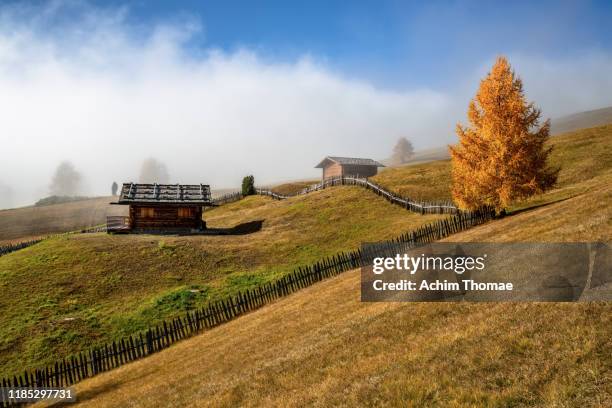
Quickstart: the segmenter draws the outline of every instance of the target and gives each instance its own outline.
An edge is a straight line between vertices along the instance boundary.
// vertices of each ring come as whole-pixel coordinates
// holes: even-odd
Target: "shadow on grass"
[[[249,221],[251,222],[242,223],[230,228],[208,228],[200,233],[198,235],[244,235],[254,233],[260,231],[262,227],[264,220]]]
[[[145,229],[127,229],[109,231],[112,235],[121,234],[142,234],[167,236],[183,236],[206,235],[244,235],[254,233],[260,231],[265,220],[256,220],[236,225],[236,226],[229,228],[213,228],[209,227],[202,230],[194,230],[187,228]]]
[[[554,201],[543,203],[519,209],[506,213],[506,216],[511,216],[519,214],[525,212],[545,207],[565,201],[579,196],[571,196],[573,197],[568,197],[559,199]]]
[[[94,387],[90,390],[83,392],[79,392],[76,396],[77,402],[84,402],[90,400],[114,390],[119,389],[121,383],[117,381],[118,382],[112,382],[108,384],[104,384],[100,386]],[[74,405],[74,402],[62,401],[57,401],[45,406],[52,408],[69,407]]]

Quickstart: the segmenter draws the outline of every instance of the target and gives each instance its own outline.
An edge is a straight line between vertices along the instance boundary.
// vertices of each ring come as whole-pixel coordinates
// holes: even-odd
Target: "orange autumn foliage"
[[[522,82],[512,70],[506,58],[499,57],[487,77],[482,80],[476,96],[469,104],[468,117],[471,127],[456,126],[460,144],[450,147],[453,184],[452,191],[453,199],[463,209],[471,210],[484,205],[493,205],[499,212],[515,200],[522,199],[550,188],[556,181],[559,169],[548,168],[547,160],[552,148],[545,146],[550,130],[550,120],[545,121],[543,125],[538,127],[541,111],[531,103],[527,103],[523,90]]]

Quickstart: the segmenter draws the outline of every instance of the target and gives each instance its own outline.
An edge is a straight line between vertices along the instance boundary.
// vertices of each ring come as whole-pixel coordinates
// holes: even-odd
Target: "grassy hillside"
[[[36,366],[95,342],[132,332],[216,297],[280,275],[293,267],[345,249],[354,248],[362,241],[384,239],[434,219],[408,213],[357,187],[338,187],[283,201],[275,201],[262,197],[253,197],[206,212],[208,226],[222,228],[259,220],[263,221],[263,230],[247,235],[195,237],[117,236],[89,234],[58,238],[0,258],[0,288],[5,295],[0,300],[0,342],[1,374],[8,374],[24,367]],[[467,232],[479,240],[489,236],[505,240],[536,240],[609,239],[611,235],[609,210],[611,161],[609,156],[612,127],[601,127],[556,139],[556,160],[565,162],[558,188],[523,205],[529,207],[538,207]],[[292,321],[273,329],[280,332],[300,329],[304,340],[313,339],[304,328],[320,324],[338,335],[338,344],[351,345],[359,336],[359,325],[367,311],[391,306],[364,306],[351,299],[342,300],[351,311],[347,316],[335,310],[332,304],[306,297],[300,302],[322,308],[313,316],[295,314]],[[550,333],[544,328],[537,332],[541,312],[551,321],[559,318],[558,308],[524,309],[520,306],[499,306],[500,313],[517,313],[527,319],[528,332],[554,343],[573,335],[581,342],[595,336],[587,351],[601,341],[598,324],[582,325],[573,332]],[[411,304],[397,323],[408,334],[426,327],[421,342],[444,330],[444,319],[456,310],[443,305],[432,306],[433,316]],[[417,166],[389,170],[385,183],[395,189],[419,185],[432,186],[443,181],[444,163],[432,163],[430,168]],[[487,320],[486,333],[498,330],[523,331],[519,323],[506,315],[500,322],[496,316],[488,316],[490,306],[475,305],[461,311]],[[275,360],[293,365],[292,381],[301,378],[334,382],[333,377],[318,372],[304,373],[300,367],[302,361],[290,362],[301,346],[287,344],[287,353],[275,354]],[[564,311],[563,323],[569,330],[590,313],[602,314],[610,309],[579,309],[585,305],[569,305]],[[458,332],[477,348],[490,344],[477,330],[482,327],[462,323],[462,316],[448,324],[461,326]],[[244,329],[238,324],[231,335],[244,342],[244,353],[260,354],[248,345],[268,333]],[[522,373],[507,371],[517,386],[507,394],[512,398],[519,398],[520,392],[533,393]],[[317,358],[325,359],[339,371],[356,364],[354,360],[337,358],[332,348]],[[247,383],[219,393],[240,401],[257,392]],[[509,362],[521,365],[544,348],[539,339],[529,350]],[[260,398],[274,386],[269,373],[263,380],[255,375],[255,387],[261,390]],[[462,363],[492,371],[473,351]],[[327,326],[319,318],[339,313],[347,324]],[[451,384],[436,384],[423,397],[439,398]],[[384,383],[383,391],[399,396],[406,384]],[[228,362],[227,368],[218,367],[206,372],[235,375],[237,367]],[[590,354],[583,356],[585,370],[594,370],[598,357]],[[556,385],[572,393],[568,377],[555,377]],[[249,369],[255,373],[269,366],[269,360],[257,360]],[[363,345],[378,344],[379,335],[372,331]],[[523,350],[527,345],[509,343],[500,349]],[[390,367],[383,365],[370,378],[379,378]],[[472,393],[454,389],[458,398],[468,398]],[[420,349],[421,358],[435,359],[427,349]],[[386,353],[372,354],[372,361],[384,361]],[[578,386],[586,398],[593,398],[593,391]],[[559,362],[550,362],[552,371],[560,370]],[[318,342],[307,343],[303,347],[316,349]],[[225,346],[220,345],[212,354],[222,354]],[[360,378],[360,368],[350,374],[355,379]],[[281,400],[294,401],[290,395],[280,395]],[[336,398],[332,387],[325,398]],[[535,381],[550,381],[537,373]],[[528,375],[536,369],[527,364]],[[428,373],[437,377],[441,373],[433,370]],[[208,377],[199,377],[200,384],[206,382]],[[348,347],[354,354],[362,349]],[[501,388],[510,386],[499,379]],[[466,235],[457,239],[471,239]]]
[[[388,303],[372,304],[359,302],[359,272],[353,271],[319,284],[153,356],[83,382],[76,387],[81,403],[90,406],[157,405],[233,406],[242,404],[271,406],[334,405],[405,405],[407,400],[418,406],[609,406],[612,402],[612,391],[608,380],[612,374],[612,307],[609,303],[559,304],[518,303],[488,304]],[[605,160],[611,132],[609,127],[589,130],[559,139],[555,160],[566,163],[558,188],[540,197],[533,208],[450,237],[449,241],[545,241],[607,240],[612,236],[611,211],[612,160]]]
[[[246,405],[271,407],[306,406],[498,406],[610,406],[612,398],[606,379],[610,374],[611,305],[603,303],[570,304],[474,303],[361,303],[359,299],[359,272],[353,271],[300,292],[276,303],[147,358],[77,384],[75,388],[81,406],[104,407],[139,406],[204,406],[229,407]]]
[[[85,234],[57,237],[0,258],[0,311],[0,377],[20,370],[25,367],[36,367],[94,343],[131,333],[215,298],[273,278],[328,255],[355,248],[363,241],[389,238],[439,218],[437,215],[423,216],[411,213],[357,187],[339,187],[284,201],[276,201],[266,197],[255,196],[205,212],[205,217],[210,228],[226,228],[257,221],[263,221],[261,230],[251,234],[185,237],[172,236]]]
[[[174,346],[158,354],[76,385],[79,400],[83,406],[114,407],[127,405],[152,406],[162,403],[174,406],[300,406],[307,405],[330,406],[378,405],[387,406],[424,406],[611,406],[612,396],[609,379],[612,374],[612,305],[608,303],[361,303],[359,297],[359,272],[353,271],[316,285],[246,316]],[[578,236],[591,239],[581,226],[586,223],[603,228],[610,221],[602,216],[608,209],[598,206],[593,219],[563,211],[565,203],[556,203],[546,210],[561,215],[565,228],[540,232],[538,215],[521,214],[488,224],[449,238],[454,241],[478,241],[494,237],[499,241],[572,241]]]
[[[84,227],[98,225],[106,222],[106,215],[122,215],[125,209],[118,206],[112,206],[108,203],[112,202],[114,197],[101,197],[98,198],[60,204],[4,210],[0,210],[0,243],[13,240],[39,236],[70,231]]]
[[[304,181],[297,181],[279,184],[271,187],[270,186],[271,190],[279,194],[286,195],[291,195],[297,193],[310,186],[321,181],[319,180],[306,180]]]
[[[100,407],[172,405],[177,406],[360,406],[364,405],[387,406],[612,406],[612,303],[360,303],[360,272],[353,271],[318,284],[236,320],[178,344],[160,353],[77,384],[80,405]],[[581,151],[580,142],[573,143],[568,139],[557,155],[568,163],[558,190],[539,198],[549,203],[449,237],[448,241],[544,241],[609,240],[612,235],[612,161],[598,162],[576,153]],[[557,195],[577,194],[569,200],[557,201]],[[567,147],[574,155],[565,155],[560,151]],[[606,143],[594,136],[593,143]]]
[[[551,130],[552,134],[558,134],[577,130],[581,129],[609,124],[612,124],[612,107],[607,107],[605,108],[577,113],[553,119],[551,122]]]
[[[518,203],[513,209],[523,208],[527,206],[540,204],[545,201],[572,197],[585,192],[584,187],[580,183],[608,172],[612,162],[612,124],[568,133],[551,139],[550,142],[554,148],[551,157],[551,165],[561,168],[558,182],[554,189],[543,195],[536,196],[526,202]],[[451,198],[450,187],[451,183],[450,168],[450,160],[417,165],[410,165],[386,169],[372,179],[390,189],[399,192],[412,198],[430,200]]]
[[[553,119],[551,122],[551,134],[555,136],[584,129],[612,124],[612,107],[605,108],[577,113]],[[416,151],[407,164],[408,165],[420,164],[429,162],[447,160],[451,158],[447,146],[433,148]],[[391,159],[381,161],[386,165],[391,165]]]
[[[390,190],[417,200],[438,200],[442,199],[446,200],[451,198],[450,189],[451,178],[450,171],[450,161],[447,160],[443,161],[436,161],[428,163],[389,168],[385,169],[371,179]]]
[[[450,155],[447,146],[441,146],[432,148],[415,151],[413,155],[404,165],[409,165],[420,164],[429,162],[434,161],[446,160],[450,158]],[[384,165],[393,167],[397,166],[391,158],[380,160]]]

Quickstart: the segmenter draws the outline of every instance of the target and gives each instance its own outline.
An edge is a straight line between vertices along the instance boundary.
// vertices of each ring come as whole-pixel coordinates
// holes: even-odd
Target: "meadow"
[[[612,306],[606,302],[557,303],[361,303],[359,271],[352,271],[313,286],[229,323],[182,342],[160,353],[77,384],[76,389],[82,406],[117,407],[129,404],[149,406],[158,404],[227,407],[240,405],[281,407],[310,405],[319,406],[402,406],[409,400],[414,407],[443,406],[516,406],[603,407],[612,404],[611,376],[612,372]],[[538,232],[537,218],[523,213],[449,237],[453,242],[480,241],[499,235],[498,241],[571,241],[577,236],[587,236],[581,225],[584,220],[567,215],[568,228],[554,233]],[[610,230],[600,216],[602,209],[598,207],[599,228]],[[533,226],[535,231],[527,238],[520,232]],[[564,203],[550,205],[550,211],[561,210]]]
[[[556,303],[361,303],[359,271],[350,271],[301,291],[224,325],[182,342],[157,354],[77,384],[76,388],[81,406],[116,407],[130,404],[149,406],[158,404],[227,407],[240,405],[257,406],[403,406],[407,400],[414,406],[568,407],[579,406],[603,407],[612,405],[612,306],[607,302]],[[612,161],[605,160],[612,138],[612,127],[603,127],[560,137],[555,160],[565,162],[557,188],[518,205],[512,215],[448,237],[447,241],[548,242],[608,240],[612,234]],[[402,172],[416,171],[407,167]]]
[[[80,234],[50,239],[34,246],[0,258],[0,284],[5,295],[0,300],[0,308],[8,312],[0,316],[1,374],[6,375],[25,368],[38,367],[70,353],[138,330],[216,298],[280,276],[296,267],[343,250],[356,248],[362,241],[386,239],[441,217],[409,213],[358,187],[336,187],[283,201],[255,196],[205,212],[210,227],[224,228],[256,220],[264,221],[261,231],[245,235],[193,237],[165,237],[146,235],[111,236],[103,234]],[[611,230],[609,209],[611,167],[610,152],[612,126],[603,126],[554,138],[555,150],[554,163],[563,165],[558,186],[546,193],[516,205],[514,215],[454,236],[450,240],[540,240],[609,239]],[[396,191],[404,189],[408,196],[440,198],[428,188],[449,191],[449,164],[443,161],[429,164],[433,170],[426,172],[427,164],[388,169],[377,177],[377,181]],[[295,317],[295,330],[317,322],[326,327],[322,317],[337,313],[332,298],[346,293],[329,294],[329,304],[318,294],[315,302],[306,292],[297,295],[304,306],[309,302],[320,311]],[[351,310],[344,318],[349,326],[329,326],[327,330],[346,333],[338,341],[351,342],[368,311],[351,296],[347,296],[345,307]],[[422,318],[449,315],[448,306],[435,305],[431,316],[421,307],[405,311],[411,323],[397,323],[407,331],[416,331]],[[227,390],[229,401],[239,401],[255,392],[246,384]],[[567,327],[574,326],[584,305],[568,305]],[[241,324],[229,323],[242,332],[227,335],[237,337],[268,336],[267,332],[244,331]],[[601,326],[582,325],[576,334],[582,342]],[[337,278],[350,290],[355,289],[357,274]],[[488,309],[482,305],[474,305],[474,313],[485,318]],[[340,369],[355,362],[341,359],[333,362]],[[457,324],[470,333],[478,334],[470,325],[464,326],[457,315]],[[308,377],[297,362],[295,378]],[[244,337],[244,352],[254,352],[254,347]],[[270,390],[267,384],[259,384],[262,399]],[[560,338],[545,327],[538,327],[558,342]],[[502,305],[498,308],[509,313],[519,306]],[[283,401],[299,401],[279,394],[278,405]],[[335,355],[331,352],[323,357],[331,365]],[[523,315],[527,319],[540,312],[527,310]],[[516,322],[509,320],[499,324],[506,329]],[[286,329],[274,329],[291,333],[293,325],[286,322]],[[230,364],[225,369],[215,368],[228,373],[237,368]],[[202,336],[217,336],[221,327]],[[557,309],[550,308],[550,318],[557,318]],[[441,325],[431,329],[438,334],[445,326]],[[474,355],[471,363],[478,367],[478,356]],[[372,310],[384,310],[387,306],[375,305]],[[610,311],[604,304],[598,314]],[[372,331],[370,341],[376,342],[376,332]],[[599,361],[597,356],[591,356],[591,365]],[[322,291],[327,282],[316,286]],[[385,359],[381,353],[372,358]],[[492,331],[497,323],[491,319]],[[115,371],[120,375],[127,367]],[[601,342],[601,333],[594,340]]]
[[[423,216],[409,212],[359,187],[338,187],[283,201],[277,201],[261,196],[254,196],[205,212],[204,216],[210,228],[229,228],[255,221],[262,221],[261,231],[236,235],[198,236],[110,235],[103,233],[92,233],[57,236],[25,249],[0,257],[0,309],[4,311],[0,316],[0,376],[11,374],[26,367],[33,368],[52,362],[59,356],[141,330],[212,300],[279,277],[300,265],[307,265],[321,258],[358,247],[362,241],[387,239],[442,217],[438,215]]]

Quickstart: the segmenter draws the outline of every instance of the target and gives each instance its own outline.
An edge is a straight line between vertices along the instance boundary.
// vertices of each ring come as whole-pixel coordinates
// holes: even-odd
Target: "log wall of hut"
[[[347,176],[362,177],[360,178],[367,177],[371,177],[377,175],[377,166],[364,165],[342,164],[342,175]]]
[[[328,163],[323,169],[323,179],[324,179],[341,176],[342,174],[342,166],[338,163]]]
[[[368,177],[373,176],[377,174],[377,167],[369,165],[354,165],[346,164],[332,163],[327,165],[323,169],[323,179],[341,176]]]
[[[204,229],[204,224],[202,217],[202,207],[198,206],[181,206],[159,205],[155,206],[137,205],[130,205],[130,224],[133,229],[138,230],[174,230],[197,229]]]

